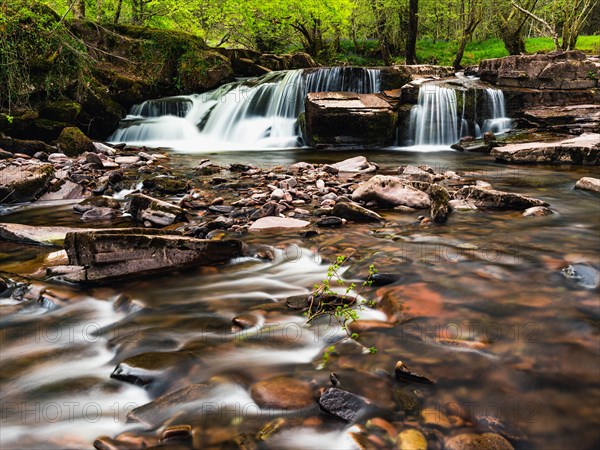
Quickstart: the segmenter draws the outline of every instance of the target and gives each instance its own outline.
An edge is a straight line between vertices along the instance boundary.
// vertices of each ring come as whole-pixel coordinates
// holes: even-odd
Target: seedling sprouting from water
[[[336,261],[328,267],[327,274],[323,281],[314,285],[310,298],[309,309],[307,313],[307,323],[311,323],[319,317],[328,316],[338,322],[347,336],[344,340],[348,338],[358,341],[359,335],[350,331],[347,323],[361,319],[359,313],[366,306],[373,307],[376,302],[363,299],[359,300],[364,289],[371,286],[373,282],[372,278],[378,271],[372,263],[369,267],[367,279],[361,284],[349,283],[340,276],[339,270],[349,258],[345,256],[337,256]],[[327,363],[334,347],[330,346],[323,353],[323,364]],[[343,295],[332,290],[332,282],[344,289]],[[372,355],[378,350],[372,346],[369,351]]]

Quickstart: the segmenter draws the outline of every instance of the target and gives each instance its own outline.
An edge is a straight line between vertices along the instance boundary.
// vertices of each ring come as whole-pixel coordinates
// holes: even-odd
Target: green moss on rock
[[[72,157],[81,155],[87,151],[94,152],[95,150],[93,143],[82,131],[75,127],[68,127],[63,129],[59,137],[58,142],[60,148],[64,153],[66,155]]]

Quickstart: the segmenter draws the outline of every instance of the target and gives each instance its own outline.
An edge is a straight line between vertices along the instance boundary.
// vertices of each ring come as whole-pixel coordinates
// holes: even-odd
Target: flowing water
[[[241,238],[248,243],[273,246],[274,261],[240,259],[220,268],[202,268],[82,290],[63,285],[49,287],[63,301],[35,303],[0,299],[1,449],[88,449],[94,437],[132,431],[153,434],[152,426],[125,423],[125,413],[159,395],[199,382],[210,385],[201,400],[172,410],[170,424],[190,423],[203,430],[195,448],[219,448],[220,443],[241,433],[255,433],[269,421],[286,415],[291,424],[273,436],[268,448],[357,448],[347,434],[348,426],[334,420],[313,424],[279,411],[260,411],[249,395],[250,384],[279,374],[327,385],[330,371],[347,373],[389,371],[399,359],[419,373],[438,380],[435,386],[418,388],[423,406],[468,419],[480,415],[497,417],[523,434],[516,448],[557,449],[597,449],[600,439],[599,292],[567,278],[560,270],[568,264],[589,264],[597,270],[600,265],[599,197],[571,189],[578,178],[593,175],[594,168],[583,168],[497,165],[481,156],[450,152],[430,153],[371,151],[368,158],[380,164],[384,173],[393,173],[400,164],[428,164],[438,171],[453,170],[491,182],[496,188],[526,193],[549,202],[556,215],[527,219],[514,212],[454,213],[446,225],[424,228],[415,224],[415,215],[384,211],[385,226],[351,225],[341,233],[323,230],[318,237],[304,238],[294,233],[268,237],[247,235]],[[371,262],[382,272],[400,275],[396,284],[370,289],[364,296],[378,300],[391,295],[401,300],[410,321],[388,330],[361,332],[362,344],[378,348],[376,355],[365,354],[356,345],[338,343],[325,368],[322,363],[322,351],[341,336],[338,328],[305,325],[303,316],[280,306],[281,299],[308,292],[327,272],[327,260],[351,248],[355,253],[344,277],[360,280]],[[108,378],[115,366],[125,358],[150,351],[190,357],[184,365],[167,359],[164,370],[157,369],[157,381],[146,388]],[[303,151],[274,152],[233,152],[210,155],[214,163],[250,162],[265,168],[296,161],[333,162],[353,155]],[[68,205],[19,208],[2,217],[2,222],[82,226]],[[45,256],[56,249],[1,243],[2,270],[25,274],[36,270]],[[189,171],[203,155],[172,153],[174,170]],[[252,314],[257,325],[243,332],[232,328],[231,319],[240,314]],[[442,337],[481,342],[483,347],[465,348],[443,344]],[[382,319],[380,310],[361,311],[363,318]]]
[[[297,121],[298,117],[304,110],[304,98],[308,92],[343,91],[362,93],[380,92],[380,71],[376,69],[348,68],[317,68],[309,71],[297,70],[271,73],[259,78],[228,84],[209,92],[200,95],[182,96],[147,101],[134,107],[121,126],[108,140],[115,142],[126,142],[130,144],[174,148],[178,150],[195,152],[216,150],[282,148],[302,147],[303,143]]]

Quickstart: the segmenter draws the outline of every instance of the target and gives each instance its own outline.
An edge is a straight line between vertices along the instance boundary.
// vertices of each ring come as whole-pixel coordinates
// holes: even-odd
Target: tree
[[[483,0],[467,0],[467,3],[463,0],[462,5],[464,13],[463,14],[464,25],[462,29],[457,52],[455,59],[452,66],[457,70],[461,68],[461,62],[466,45],[471,39],[477,27],[483,19]]]
[[[405,53],[407,65],[413,65],[417,64],[416,51],[416,45],[418,30],[418,0],[409,0],[409,14],[406,49],[406,53]]]
[[[553,38],[556,50],[574,50],[580,32],[583,27],[597,0],[553,0],[546,8],[547,20],[534,13],[514,0],[511,1],[512,6],[534,20],[541,25],[544,33]]]
[[[510,2],[505,1],[499,4],[498,10],[496,12],[496,22],[498,33],[510,55],[516,55],[525,53],[525,41],[523,35],[523,29],[525,25],[530,18],[528,16],[512,6]],[[532,10],[535,6],[538,0],[523,0],[523,3],[528,10]]]
[[[73,13],[73,17],[76,19],[84,19],[85,17],[85,4],[84,0],[74,0],[72,8]]]

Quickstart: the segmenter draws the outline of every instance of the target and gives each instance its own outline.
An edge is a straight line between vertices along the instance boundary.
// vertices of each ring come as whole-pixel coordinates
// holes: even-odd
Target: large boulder
[[[213,241],[160,233],[137,229],[115,229],[67,233],[64,244],[69,260],[70,265],[82,268],[71,281],[84,282],[94,282],[158,272],[169,271],[191,266],[223,263],[242,254],[242,242],[237,240],[223,240]]]
[[[20,166],[10,165],[0,170],[0,203],[13,203],[26,202],[34,200],[47,189],[54,174],[54,167],[50,164],[29,164]]]
[[[431,201],[429,195],[407,184],[407,182],[397,177],[391,176],[376,175],[367,181],[359,185],[352,195],[352,200],[366,202],[373,201],[382,206],[406,206],[416,208],[429,208]]]
[[[95,152],[95,148],[92,141],[78,128],[74,127],[67,127],[62,130],[58,140],[59,147],[65,155],[72,157],[78,156],[86,152]]]
[[[474,186],[469,186],[459,189],[455,194],[455,198],[461,200],[467,200],[473,203],[478,208],[494,210],[524,210],[536,206],[549,206],[547,203],[541,200],[519,194],[501,191]]]
[[[582,165],[600,165],[600,134],[594,133],[587,133],[573,138],[559,141],[549,142],[536,142],[513,144],[507,145],[503,147],[496,147],[491,150],[491,155],[500,161],[514,163],[568,163]]]
[[[393,143],[398,116],[391,104],[378,95],[374,94],[358,94],[346,92],[321,92],[308,94],[305,100],[304,130],[307,143],[318,148],[351,148],[380,147],[387,146]]]
[[[497,59],[490,59],[482,61],[479,66],[479,74],[482,80],[491,82],[501,87],[509,87],[543,89],[578,90],[598,87],[598,75],[599,69],[597,64],[590,60],[586,59],[586,55],[580,51],[568,51],[566,52],[554,52],[546,54],[524,55],[514,55]]]

